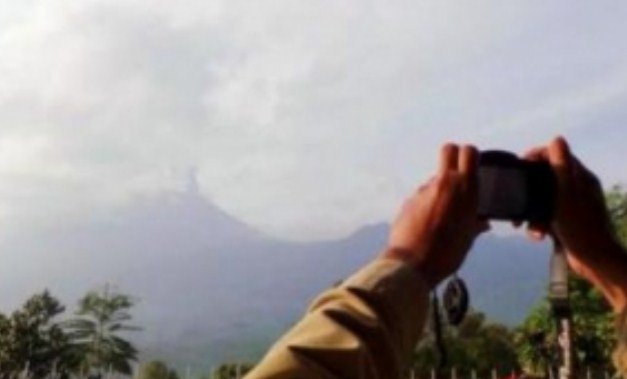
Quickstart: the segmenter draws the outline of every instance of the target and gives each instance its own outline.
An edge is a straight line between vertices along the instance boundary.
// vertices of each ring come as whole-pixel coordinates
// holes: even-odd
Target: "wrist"
[[[623,247],[617,241],[607,246],[603,251],[598,252],[598,258],[592,268],[592,275],[591,282],[603,293],[615,312],[620,312],[624,310],[627,305],[627,253]]]
[[[431,289],[436,287],[440,280],[434,271],[434,270],[427,268],[424,262],[415,251],[403,248],[388,247],[384,251],[382,255],[383,258],[401,261],[411,267],[425,282],[429,287]]]

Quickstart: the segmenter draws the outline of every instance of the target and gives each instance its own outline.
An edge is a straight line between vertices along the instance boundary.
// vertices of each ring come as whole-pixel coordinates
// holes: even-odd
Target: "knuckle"
[[[466,154],[473,155],[478,153],[478,152],[477,148],[473,145],[469,144],[464,144],[463,146],[462,144],[461,150],[465,152]]]
[[[450,184],[450,175],[448,174],[442,174],[444,175],[439,175],[436,179],[434,183],[436,188],[440,190],[447,188]]]
[[[452,172],[448,172],[439,176],[438,176],[434,184],[437,191],[441,193],[444,192],[456,192],[461,185],[462,181],[460,177],[457,173]]]

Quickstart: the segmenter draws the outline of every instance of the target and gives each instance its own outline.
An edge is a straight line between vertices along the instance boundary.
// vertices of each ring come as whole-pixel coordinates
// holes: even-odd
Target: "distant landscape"
[[[47,288],[67,304],[73,304],[87,289],[96,289],[107,283],[139,299],[134,313],[136,322],[145,329],[130,336],[140,351],[142,360],[162,359],[183,370],[202,371],[226,361],[256,361],[276,338],[298,318],[315,295],[351,273],[375,256],[384,245],[388,227],[385,223],[365,226],[343,239],[305,243],[289,242],[271,238],[230,216],[201,195],[197,187],[193,185],[184,191],[167,193],[133,202],[108,215],[84,219],[72,225],[65,224],[40,230],[37,235],[15,235],[2,246],[2,254],[19,257],[15,266],[0,266],[0,310],[13,309],[32,293]],[[548,246],[531,243],[520,237],[489,234],[479,240],[461,274],[470,287],[473,307],[486,313],[489,319],[511,325],[519,323],[543,295],[548,269]]]

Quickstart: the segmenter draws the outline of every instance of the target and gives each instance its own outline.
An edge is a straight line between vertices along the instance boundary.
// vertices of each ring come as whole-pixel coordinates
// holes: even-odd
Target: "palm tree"
[[[109,286],[105,286],[102,292],[93,291],[86,294],[79,302],[76,318],[67,321],[65,325],[68,335],[72,341],[76,354],[80,357],[82,374],[91,373],[97,378],[102,378],[103,374],[110,371],[128,375],[132,373],[131,361],[137,361],[137,351],[133,344],[119,335],[141,329],[127,323],[133,318],[129,312],[136,302],[127,295],[110,291]]]

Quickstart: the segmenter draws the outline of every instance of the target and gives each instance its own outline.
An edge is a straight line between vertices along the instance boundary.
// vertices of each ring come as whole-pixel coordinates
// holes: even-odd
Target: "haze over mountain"
[[[72,225],[62,224],[36,232],[16,235],[4,241],[1,256],[13,255],[14,266],[0,265],[0,310],[8,311],[34,292],[48,288],[70,306],[86,291],[108,283],[140,299],[136,312],[136,321],[146,329],[134,336],[145,358],[165,358],[179,366],[200,370],[227,360],[256,360],[275,338],[299,317],[315,295],[350,274],[377,254],[384,245],[388,224],[367,225],[343,239],[306,243],[284,241],[269,237],[232,217],[202,196],[193,180],[186,191],[167,193],[135,201],[105,216],[94,216]],[[528,308],[541,297],[546,278],[548,255],[544,246],[531,244],[521,238],[489,235],[479,240],[461,274],[468,282],[474,306],[488,314],[490,318],[511,324],[520,321]]]

